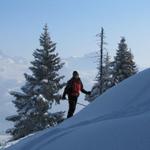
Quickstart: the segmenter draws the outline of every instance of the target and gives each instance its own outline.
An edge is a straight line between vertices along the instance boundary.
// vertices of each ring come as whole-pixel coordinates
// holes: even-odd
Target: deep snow
[[[133,76],[114,87],[109,90],[73,117],[65,121],[57,127],[48,129],[37,133],[36,134],[19,141],[18,143],[8,148],[7,150],[65,150],[99,150],[97,149],[106,150],[149,150],[150,148],[150,90],[150,69],[147,69]]]

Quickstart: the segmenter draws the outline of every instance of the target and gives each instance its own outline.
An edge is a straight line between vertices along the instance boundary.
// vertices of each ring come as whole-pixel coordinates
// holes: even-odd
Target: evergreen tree
[[[100,94],[101,96],[100,91],[100,84],[101,86],[101,90],[103,94],[105,91],[113,86],[112,73],[113,72],[112,63],[110,60],[109,54],[107,53],[105,57],[104,55],[103,66],[103,71],[102,78],[100,78],[100,74],[98,71],[98,74],[96,78],[96,82],[93,87],[91,91],[91,95],[90,96],[86,96],[86,100],[90,102],[94,100],[95,100],[95,98],[99,96]],[[101,84],[99,83],[102,82]],[[99,68],[98,70],[100,70]]]
[[[26,81],[25,85],[21,88],[21,92],[17,92],[13,91],[9,94],[14,95],[15,99],[13,102],[15,105],[17,109],[17,115],[11,116],[5,119],[15,122],[14,123],[14,128],[7,131],[13,135],[13,139],[17,139],[25,136],[29,134],[46,128],[50,126],[53,126],[62,121],[64,112],[50,113],[50,110],[52,107],[53,102],[59,103],[59,97],[60,99],[59,90],[63,88],[64,84],[60,82],[62,78],[63,80],[63,76],[59,76],[59,70],[63,67],[63,63],[61,63],[60,56],[59,58],[58,53],[55,52],[56,48],[56,44],[52,42],[52,41],[49,35],[47,25],[45,25],[44,29],[44,33],[41,34],[40,39],[40,43],[41,49],[36,49],[33,54],[35,60],[31,62],[31,66],[32,65],[29,69],[31,70],[32,74],[33,75],[25,74],[24,73]]]
[[[128,45],[127,47],[126,41],[124,37],[122,37],[119,44],[118,45],[118,49],[116,55],[114,59],[114,70],[113,75],[114,85],[131,76],[137,73],[137,68],[135,62],[133,60],[133,56],[130,49],[129,51],[128,49]]]
[[[91,95],[90,96],[86,96],[85,99],[85,100],[90,101],[92,101],[97,97],[102,94],[113,85],[112,82],[112,63],[110,62],[110,58],[107,52],[106,56],[104,50],[105,50],[104,46],[106,43],[104,41],[105,36],[104,35],[104,30],[105,29],[101,28],[101,32],[98,34],[97,35],[100,39],[100,50],[98,54],[98,65],[97,70],[98,68],[98,73],[96,78],[96,82],[93,87],[91,91]]]
[[[113,72],[112,62],[110,61],[110,57],[108,53],[108,51],[106,55],[104,58],[103,74],[102,79],[102,93],[106,92],[105,91],[113,86],[112,74]],[[99,82],[99,78],[100,78],[98,75],[97,79]]]

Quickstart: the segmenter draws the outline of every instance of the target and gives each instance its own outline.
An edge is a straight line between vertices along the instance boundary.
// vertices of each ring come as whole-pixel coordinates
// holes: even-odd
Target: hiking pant
[[[72,117],[75,111],[77,102],[78,96],[68,96],[69,101],[68,99],[69,103],[69,108],[67,118],[68,118]]]

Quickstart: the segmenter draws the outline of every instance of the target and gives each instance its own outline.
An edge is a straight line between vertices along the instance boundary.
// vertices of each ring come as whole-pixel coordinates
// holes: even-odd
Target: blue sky
[[[106,39],[105,40],[108,44],[106,47],[112,56],[114,54],[121,36],[125,36],[126,37],[129,48],[131,48],[134,55],[136,61],[139,66],[150,66],[149,56],[150,58],[149,34],[150,36],[150,1],[148,0],[78,0],[0,0],[0,49],[6,54],[14,56],[20,56],[31,59],[33,51],[34,50],[39,47],[39,37],[42,31],[44,24],[47,23],[49,27],[49,31],[53,41],[57,42],[57,51],[60,53],[61,57],[77,56],[81,56],[87,53],[93,52],[98,50],[96,34],[100,32],[101,27],[103,26],[105,30]]]

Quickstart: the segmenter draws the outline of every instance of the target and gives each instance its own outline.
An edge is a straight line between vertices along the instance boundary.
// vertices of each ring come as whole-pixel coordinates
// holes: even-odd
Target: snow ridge
[[[62,150],[68,149],[73,150],[79,150],[83,149],[90,150],[95,150],[99,149],[108,150],[114,150],[118,149],[125,150],[149,150],[150,144],[150,132],[149,128],[150,124],[150,93],[149,95],[150,87],[150,68],[133,76],[114,87],[109,90],[93,102],[80,112],[73,117],[67,120],[58,126],[54,128],[52,128],[39,132],[34,135],[22,140],[17,144],[7,149],[8,150],[46,150],[52,149],[55,150],[63,149]]]

